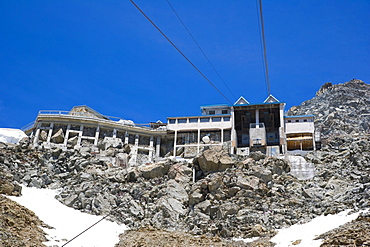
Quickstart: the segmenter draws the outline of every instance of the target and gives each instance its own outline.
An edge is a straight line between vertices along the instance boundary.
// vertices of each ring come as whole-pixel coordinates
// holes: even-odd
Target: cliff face
[[[341,135],[370,133],[370,85],[360,80],[354,79],[345,83],[333,85],[332,83],[325,83],[316,94],[316,97],[304,102],[298,106],[294,106],[286,113],[289,115],[314,115],[316,127],[321,130],[322,136],[325,139],[335,136]]]

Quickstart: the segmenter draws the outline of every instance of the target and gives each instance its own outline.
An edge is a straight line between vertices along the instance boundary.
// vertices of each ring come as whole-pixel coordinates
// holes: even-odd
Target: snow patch
[[[97,216],[84,213],[64,205],[54,198],[58,191],[46,189],[39,189],[22,186],[22,197],[7,197],[10,199],[33,211],[43,222],[56,229],[50,229],[44,228],[43,230],[48,234],[47,238],[49,241],[45,243],[48,246],[61,246],[89,227],[103,218],[102,216]],[[119,242],[119,234],[128,229],[125,225],[121,225],[107,220],[104,220],[99,223],[72,241],[65,246],[70,247],[79,247],[83,246],[96,247],[100,247],[113,246]]]
[[[0,128],[0,142],[18,144],[20,140],[28,136],[21,130],[19,129],[4,128]]]
[[[324,216],[324,215],[315,218],[311,221],[305,224],[297,224],[292,226],[288,228],[279,230],[278,234],[271,239],[271,242],[277,243],[275,247],[303,246],[312,247],[318,247],[322,244],[322,240],[313,240],[319,235],[336,228],[340,226],[357,218],[360,213],[365,211],[356,212],[358,213],[349,214],[350,210],[346,210],[337,214]],[[300,239],[300,244],[293,244],[296,240],[298,243]]]

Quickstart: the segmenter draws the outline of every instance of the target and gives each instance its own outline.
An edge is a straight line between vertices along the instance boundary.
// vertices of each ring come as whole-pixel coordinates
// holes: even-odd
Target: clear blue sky
[[[35,119],[39,110],[69,110],[76,105],[87,105],[103,114],[131,119],[137,123],[145,123],[158,120],[166,121],[166,116],[199,115],[201,105],[227,103],[186,61],[137,10],[128,0],[81,1],[77,0],[20,1],[0,1],[0,127],[20,128]],[[263,5],[272,95],[287,103],[287,108],[312,98],[324,82],[342,83],[355,78],[370,83],[370,0],[280,0],[264,0]],[[169,0],[236,97],[243,96],[252,103],[262,102],[267,96],[263,68],[256,1],[196,0],[183,1]],[[165,0],[135,0],[137,4],[215,85],[234,103],[235,100],[195,45]]]

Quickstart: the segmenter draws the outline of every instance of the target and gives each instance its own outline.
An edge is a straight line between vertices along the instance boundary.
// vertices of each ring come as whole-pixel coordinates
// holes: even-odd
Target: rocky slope
[[[360,80],[354,79],[345,83],[333,85],[333,84],[329,82],[324,84],[316,94],[316,97],[302,103],[301,105],[293,107],[288,111],[288,115],[315,115],[315,126],[320,129],[325,139],[338,135],[353,135],[366,133],[370,135],[370,85]]]
[[[361,81],[355,80],[343,84],[335,85],[326,84],[321,88],[316,97],[290,110],[289,114],[315,114],[317,125],[321,126],[326,143],[321,150],[307,154],[304,158],[315,165],[316,174],[314,178],[309,180],[299,180],[290,173],[289,163],[282,159],[267,157],[261,153],[253,153],[248,157],[228,155],[226,151],[218,148],[206,150],[192,161],[166,159],[158,163],[126,168],[114,166],[109,162],[109,157],[118,157],[127,153],[127,147],[100,147],[99,154],[86,145],[79,150],[63,150],[59,149],[43,150],[33,149],[25,139],[17,146],[2,145],[0,149],[0,169],[7,182],[1,188],[4,193],[16,195],[20,192],[18,183],[40,188],[63,188],[56,198],[66,205],[85,212],[98,215],[109,215],[110,219],[127,225],[138,232],[126,232],[118,246],[128,245],[127,239],[134,241],[131,246],[152,246],[153,241],[159,241],[171,231],[171,238],[196,246],[199,238],[194,239],[186,234],[176,235],[180,232],[203,236],[204,242],[215,246],[232,245],[237,246],[241,243],[218,242],[218,238],[229,239],[235,237],[269,237],[275,234],[276,229],[307,221],[319,215],[336,213],[345,209],[360,209],[369,208],[370,188],[370,136],[366,134],[369,130],[368,124],[361,115],[370,109],[369,86]],[[252,246],[272,246],[268,241],[252,244]],[[148,236],[149,242],[144,242],[145,238],[134,239],[135,234],[139,236]],[[193,168],[199,171],[196,175],[197,181],[193,182]],[[155,232],[146,230],[155,228],[163,231]]]
[[[370,230],[369,232],[370,224],[370,213],[362,213],[357,219],[327,233],[320,235],[317,239],[323,239],[322,247],[339,246],[370,246]]]

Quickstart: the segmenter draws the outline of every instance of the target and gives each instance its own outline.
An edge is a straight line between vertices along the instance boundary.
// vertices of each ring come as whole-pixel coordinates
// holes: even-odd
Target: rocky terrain
[[[325,247],[336,246],[370,246],[370,236],[369,232],[370,222],[370,213],[368,212],[360,215],[357,219],[342,226],[319,236],[318,239],[322,239],[324,240],[321,246]]]
[[[359,210],[369,208],[370,190],[370,148],[369,123],[365,114],[370,108],[370,86],[361,81],[353,80],[347,83],[335,85],[325,84],[313,99],[291,109],[288,114],[315,114],[316,123],[321,129],[325,144],[321,150],[305,154],[304,158],[315,165],[315,177],[309,180],[299,180],[290,173],[290,165],[286,160],[268,157],[259,152],[251,153],[248,157],[231,155],[221,148],[208,149],[192,160],[165,159],[156,163],[127,168],[111,165],[109,157],[124,157],[130,150],[125,146],[103,145],[98,153],[87,145],[78,150],[69,149],[65,151],[57,148],[44,150],[31,147],[26,139],[16,146],[0,144],[0,171],[1,179],[0,188],[2,193],[15,196],[21,193],[19,184],[40,188],[63,188],[56,198],[67,206],[95,215],[109,215],[110,219],[128,225],[132,230],[124,234],[117,246],[152,246],[162,242],[164,238],[186,243],[190,246],[248,246],[248,244],[227,241],[232,238],[244,238],[261,237],[267,239],[275,234],[277,229],[299,223],[304,223],[319,215],[336,213],[346,209]],[[338,233],[327,235],[325,241],[326,246],[333,246],[331,241]],[[266,240],[249,244],[252,246],[273,246]],[[360,235],[370,235],[368,226]],[[359,219],[358,226],[369,221]],[[195,169],[196,181],[193,181],[193,169]],[[9,232],[1,228],[0,235]],[[158,246],[172,246],[169,240],[168,245],[163,244]]]
[[[316,94],[316,97],[302,103],[301,105],[292,107],[287,113],[287,115],[315,115],[315,127],[321,130],[324,140],[328,139],[327,142],[330,142],[330,138],[337,135],[353,135],[366,133],[370,135],[370,85],[360,80],[354,79],[345,83],[333,85],[332,83],[328,82],[324,84]]]

